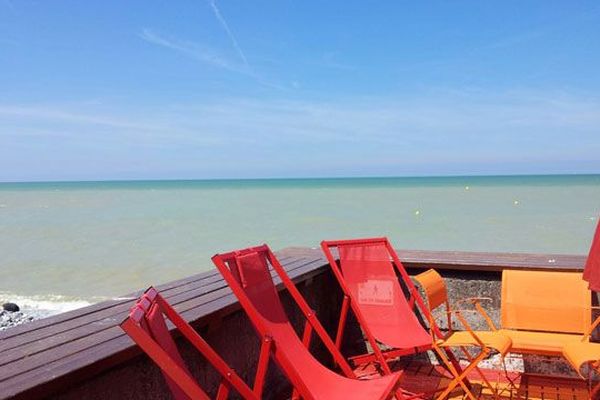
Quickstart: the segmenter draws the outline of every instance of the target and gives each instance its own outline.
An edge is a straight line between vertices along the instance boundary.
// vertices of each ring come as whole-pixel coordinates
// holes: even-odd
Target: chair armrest
[[[488,348],[485,344],[477,335],[473,330],[468,322],[463,315],[465,313],[480,313],[476,310],[465,309],[467,310],[453,310],[451,313],[455,314],[457,318],[461,323],[470,335],[481,348],[485,350]]]
[[[497,329],[490,316],[481,305],[481,302],[484,301],[490,302],[494,299],[487,297],[472,297],[468,298],[462,299],[456,302],[456,306],[461,305],[464,303],[469,303],[475,306],[475,310],[470,311],[476,311],[482,316],[490,330],[496,331]]]
[[[457,305],[458,304],[466,302],[469,302],[473,304],[477,303],[475,302],[486,301],[491,302],[493,299],[489,297],[470,297],[462,299],[461,299],[457,301]]]

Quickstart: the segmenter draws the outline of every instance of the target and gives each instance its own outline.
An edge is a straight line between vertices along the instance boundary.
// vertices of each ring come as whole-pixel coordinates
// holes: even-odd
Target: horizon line
[[[145,182],[197,182],[202,181],[206,182],[243,181],[272,181],[295,180],[340,180],[363,179],[400,179],[437,178],[479,178],[483,177],[494,178],[540,177],[594,176],[600,176],[600,172],[595,173],[544,173],[522,174],[518,173],[512,174],[481,174],[465,175],[461,174],[441,175],[397,175],[375,176],[328,176],[306,177],[267,177],[245,178],[192,178],[138,179],[117,179],[63,180],[44,180],[22,181],[0,181],[0,185],[9,184],[55,184],[78,183],[122,183]]]

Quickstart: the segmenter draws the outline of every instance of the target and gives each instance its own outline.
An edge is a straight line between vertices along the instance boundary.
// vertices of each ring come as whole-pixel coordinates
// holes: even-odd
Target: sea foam
[[[105,299],[93,299],[98,301],[84,300],[79,298],[54,294],[25,296],[15,294],[8,292],[0,292],[0,299],[1,303],[10,302],[17,304],[23,313],[27,315],[32,316],[36,319],[42,318],[88,306],[96,302]]]

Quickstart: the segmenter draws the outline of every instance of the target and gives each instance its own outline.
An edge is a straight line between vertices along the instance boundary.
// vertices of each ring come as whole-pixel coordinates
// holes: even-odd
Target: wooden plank
[[[453,270],[478,271],[492,271],[497,272],[507,269],[547,270],[568,271],[582,271],[587,256],[552,254],[499,253],[432,251],[398,250],[399,256],[405,266],[412,268],[435,268]]]
[[[6,351],[23,345],[72,330],[82,326],[95,323],[112,317],[117,315],[120,320],[126,317],[126,312],[131,308],[133,300],[138,298],[141,293],[139,293],[135,296],[131,295],[124,296],[120,301],[110,301],[107,303],[114,303],[109,307],[103,308],[96,312],[92,313],[82,313],[79,317],[75,317],[39,328],[24,332],[16,337],[12,336],[9,341],[0,339],[0,366],[5,364],[4,360],[7,355]],[[215,290],[226,285],[220,274],[212,274],[203,274],[202,279],[186,282],[178,286],[171,286],[164,290],[159,287],[157,287],[170,302],[172,297],[185,293],[190,296],[203,294],[201,289],[208,291],[212,289]],[[301,262],[304,258],[287,259],[287,267],[292,268],[296,263]]]
[[[0,367],[8,363],[10,368],[0,369],[0,383],[8,377],[32,369],[45,362],[62,357],[70,352],[76,352],[81,351],[81,347],[85,348],[85,343],[91,343],[95,340],[97,333],[102,338],[106,331],[113,327],[118,327],[118,334],[122,333],[118,325],[126,316],[130,305],[119,313],[83,326],[78,329],[68,331],[62,334],[56,334],[25,346],[21,346],[4,352],[0,358]],[[195,307],[200,307],[206,303],[219,298],[231,292],[224,282],[220,281],[207,286],[183,293],[168,299],[178,311],[183,312]],[[294,268],[290,268],[290,273],[311,263],[302,259],[297,259],[298,263],[290,263],[288,267],[292,264]]]
[[[20,345],[4,350],[0,359],[0,367],[12,362],[11,369],[11,374],[15,365],[14,361],[26,358],[29,360],[34,356],[41,352],[47,353],[54,348],[76,340],[83,337],[90,337],[99,332],[112,326],[116,326],[125,318],[133,300],[131,300],[127,303],[110,309],[112,314],[80,325],[72,329],[56,332],[55,329],[48,329],[44,331],[53,331],[44,333],[44,337],[34,341],[28,342],[24,345]],[[211,295],[224,287],[220,281],[216,283],[189,291],[169,299],[175,306],[178,302],[197,297],[209,299]],[[0,370],[0,383],[3,379],[2,370]]]
[[[6,389],[0,396],[4,398],[27,399],[31,399],[40,394],[47,394],[53,388],[57,388],[66,383],[73,384],[76,376],[82,379],[126,360],[138,354],[134,343],[122,332],[120,335],[109,340],[94,343],[86,352],[77,352],[65,357],[45,364],[43,368],[37,368],[27,373],[18,375],[1,384],[6,384]],[[193,320],[211,313],[222,312],[230,313],[240,308],[233,294],[230,292],[224,296],[206,304],[201,309],[196,307],[182,312],[182,316],[188,320]],[[314,266],[309,265],[295,273],[293,272],[289,275],[296,281],[301,281],[306,277],[321,273]],[[53,379],[47,379],[50,370]],[[31,381],[40,383],[31,386]],[[323,265],[319,262],[314,265]],[[282,285],[278,285],[280,290]]]
[[[548,270],[567,271],[583,271],[584,266],[587,255],[546,254],[514,253],[482,252],[445,251],[413,250],[396,249],[399,257],[405,267],[419,269],[431,268],[447,270],[498,272],[507,269]],[[315,248],[309,248],[294,247],[286,249],[286,254],[306,254],[311,253],[320,254],[322,250]]]
[[[122,353],[131,350],[134,345],[116,325],[123,319],[119,318],[107,321],[101,330],[52,349],[47,352],[40,352],[33,356],[8,364],[11,374],[3,374],[0,369],[0,384],[3,388],[0,398],[9,398],[18,394],[20,398],[32,398],[33,393],[46,393],[40,387],[55,387],[62,380],[57,377],[73,374],[80,375],[85,370],[92,371],[102,369],[95,363],[102,362],[108,365],[112,363],[111,358],[122,360]],[[185,300],[176,305],[176,309],[187,319],[193,321],[216,312],[224,312],[225,308],[240,307],[227,286],[213,291],[207,296],[193,296],[189,298],[183,294]],[[323,265],[322,258],[313,258],[302,262],[300,258],[293,260],[286,265],[301,263],[295,268],[291,268],[290,275],[295,281],[302,281],[316,275]]]
[[[128,336],[122,334],[104,342],[96,343],[85,352],[74,353],[63,358],[45,364],[44,369],[35,369],[25,374],[21,374],[5,382],[6,387],[0,395],[4,399],[35,399],[39,396],[46,395],[65,384],[70,385],[125,361],[138,354],[132,341]],[[232,293],[211,305],[207,305],[205,312],[221,310],[228,304],[237,302]],[[52,379],[48,379],[48,370],[52,371]],[[185,313],[183,318],[188,318],[190,313]],[[31,386],[31,381],[39,383]]]
[[[27,333],[53,325],[61,324],[67,321],[85,316],[125,303],[130,304],[132,299],[138,298],[144,290],[139,290],[112,300],[108,300],[85,307],[52,316],[14,327],[10,329],[0,332],[0,352],[3,348],[1,344],[6,339],[15,336],[22,336]],[[170,282],[155,286],[160,292],[166,295],[180,288],[196,284],[201,282],[210,283],[223,280],[216,268],[212,268],[208,271]],[[284,255],[279,260],[284,264],[292,257]]]

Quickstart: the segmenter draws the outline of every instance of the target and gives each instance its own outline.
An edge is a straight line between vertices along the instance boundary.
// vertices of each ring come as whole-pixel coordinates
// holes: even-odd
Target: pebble
[[[0,311],[0,331],[31,321],[34,319],[32,316],[29,316],[21,312],[11,312],[2,310],[4,311]]]
[[[2,306],[3,310],[13,312],[17,312],[21,310],[17,304],[8,302],[9,303],[4,303]]]
[[[13,303],[4,303],[2,306],[2,310],[0,310],[0,331],[22,324],[33,320],[35,318],[21,311],[20,310],[19,306]]]

